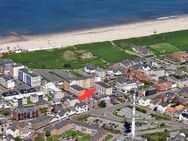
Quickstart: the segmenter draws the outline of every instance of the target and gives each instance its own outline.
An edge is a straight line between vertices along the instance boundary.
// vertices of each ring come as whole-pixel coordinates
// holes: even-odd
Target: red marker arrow
[[[90,90],[85,90],[83,95],[82,93],[82,95],[78,97],[78,99],[80,102],[84,101],[84,100],[89,98],[93,95],[96,90],[97,89],[92,89]]]

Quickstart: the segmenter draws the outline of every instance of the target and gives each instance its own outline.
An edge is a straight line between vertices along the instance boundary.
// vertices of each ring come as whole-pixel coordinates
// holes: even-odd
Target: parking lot
[[[120,109],[121,110],[117,111],[117,115],[119,115],[123,117],[125,117],[129,119],[133,118],[132,117],[132,109],[128,107],[124,107],[126,108]],[[143,119],[150,120],[153,118],[151,116],[141,112],[137,111],[136,112],[136,116],[137,114],[136,119]]]
[[[121,123],[109,120],[97,117],[89,117],[88,119],[88,123],[89,122],[93,124],[98,124],[100,127],[104,125],[105,123],[105,125],[114,129],[121,130],[119,131],[124,131],[123,123]]]

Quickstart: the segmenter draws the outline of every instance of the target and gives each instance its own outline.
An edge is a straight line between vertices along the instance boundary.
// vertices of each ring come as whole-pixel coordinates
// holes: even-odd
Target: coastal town
[[[188,109],[187,105],[188,101],[188,50],[179,50],[173,46],[166,43],[151,45],[152,51],[144,46],[133,45],[128,53],[137,56],[133,59],[124,59],[120,61],[103,65],[97,65],[93,63],[87,63],[82,67],[70,70],[71,64],[65,64],[61,69],[37,68],[31,68],[28,66],[5,56],[0,61],[0,115],[0,128],[1,140],[6,141],[95,141],[148,141],[155,141],[156,138],[160,141],[183,141],[187,139],[188,135]],[[80,52],[80,58],[87,60],[87,59],[96,58],[92,52],[88,51]],[[73,57],[71,51],[65,52],[63,57]],[[135,131],[133,131],[131,123],[135,117]],[[134,118],[132,112],[133,107],[137,111]],[[162,54],[162,57],[157,56],[156,52]],[[173,51],[169,52],[169,45]],[[137,99],[132,99],[134,94]]]

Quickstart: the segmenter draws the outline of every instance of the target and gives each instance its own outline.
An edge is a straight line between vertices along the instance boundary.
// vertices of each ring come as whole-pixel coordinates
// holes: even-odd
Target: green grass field
[[[180,51],[180,49],[168,43],[160,43],[158,44],[154,44],[149,46],[149,47],[153,52],[154,54],[159,55],[168,54],[178,51]]]
[[[68,130],[64,132],[60,135],[56,136],[52,136],[48,137],[47,141],[59,141],[60,138],[71,138],[72,137],[77,139],[77,141],[89,141],[90,137],[90,135],[82,133],[82,132],[72,130]]]
[[[187,41],[188,35],[188,30],[183,30],[185,31],[179,31],[167,33],[159,34],[154,35],[150,36],[141,37],[128,39],[118,40],[114,42],[120,47],[124,49],[130,49],[132,45],[136,45],[149,46],[153,44],[166,43],[168,43],[182,50],[187,50],[188,48],[188,39]]]
[[[64,64],[69,64],[71,65],[70,69],[75,69],[82,68],[87,64],[89,63],[97,65],[104,65],[104,66],[108,63],[112,63],[120,61],[124,59],[133,59],[136,57],[133,55],[131,55],[124,52],[115,47],[112,46],[110,42],[103,42],[101,43],[96,43],[79,45],[67,48],[61,49],[46,50],[30,52],[26,53],[9,55],[5,55],[4,58],[10,58],[17,62],[21,63],[31,68],[46,69],[59,69],[63,68]],[[80,55],[84,52],[82,51],[87,51],[91,52],[94,56],[93,58],[87,59],[81,59]]]
[[[159,132],[161,133],[156,133],[143,135],[143,137],[147,139],[149,141],[165,141],[166,139],[169,135],[169,133],[167,132]]]
[[[92,52],[94,56],[100,57],[101,58],[109,62],[115,62],[122,61],[124,59],[134,59],[135,57],[134,55],[130,55],[126,53],[125,52],[120,50],[116,47],[112,46],[113,45],[109,42],[98,42],[100,43],[84,44],[75,46],[76,49],[79,50],[86,50]]]
[[[69,69],[76,69],[84,67],[88,63],[105,66],[109,63],[113,63],[118,62],[124,59],[135,59],[137,56],[126,53],[125,50],[132,51],[132,45],[138,45],[145,46],[149,49],[154,52],[155,55],[159,55],[163,54],[170,53],[181,50],[188,50],[188,30],[184,30],[186,31],[182,31],[160,34],[153,35],[151,36],[143,37],[127,39],[113,41],[115,47],[109,42],[103,42],[86,44],[78,45],[72,47],[60,49],[47,50],[31,52],[27,53],[7,55],[3,56],[5,58],[10,58],[17,62],[21,63],[31,68],[46,69],[59,69],[63,68],[65,64],[69,64]],[[80,56],[83,52],[88,52],[88,51],[92,53],[94,57],[89,59],[81,59]]]

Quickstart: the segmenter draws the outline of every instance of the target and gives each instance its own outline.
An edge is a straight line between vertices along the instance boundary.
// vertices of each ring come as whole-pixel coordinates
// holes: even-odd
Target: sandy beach
[[[149,35],[162,33],[175,31],[184,30],[188,29],[188,16],[179,16],[181,17],[166,18],[158,20],[147,21],[122,25],[120,25],[108,27],[97,28],[65,33],[49,34],[44,35],[28,36],[13,36],[4,38],[0,38],[0,46],[1,50],[0,51],[1,53],[21,49],[25,49],[29,51],[48,49],[66,47],[78,44],[107,41],[121,39],[125,39],[129,38],[134,37],[148,36]]]

